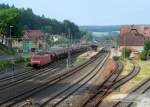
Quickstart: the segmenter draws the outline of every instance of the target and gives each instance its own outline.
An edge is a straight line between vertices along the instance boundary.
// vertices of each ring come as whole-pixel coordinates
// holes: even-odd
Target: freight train
[[[72,48],[66,49],[68,48],[64,48],[49,52],[41,52],[36,54],[32,56],[31,61],[31,66],[35,68],[38,68],[45,65],[53,62],[57,60],[63,59],[63,58],[67,57],[68,53],[69,50],[71,55],[72,54],[73,54],[85,51],[87,50],[88,46],[84,46],[86,45],[82,46],[79,46],[81,47],[77,46]]]

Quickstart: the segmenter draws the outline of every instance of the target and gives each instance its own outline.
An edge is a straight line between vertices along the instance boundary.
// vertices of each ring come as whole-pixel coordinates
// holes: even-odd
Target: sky
[[[72,21],[79,25],[115,25],[134,24],[150,24],[150,16],[149,12],[150,8],[150,0],[0,0],[0,3],[7,3],[11,5],[13,5],[13,3],[16,7],[23,8],[32,8],[35,14],[40,15],[44,14],[46,17],[50,18],[54,18],[60,21],[62,21],[65,19],[71,20]]]

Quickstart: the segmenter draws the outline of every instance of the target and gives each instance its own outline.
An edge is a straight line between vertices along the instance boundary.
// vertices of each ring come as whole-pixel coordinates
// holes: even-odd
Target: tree
[[[9,9],[11,7],[7,4],[0,4],[0,9]]]
[[[145,51],[149,51],[150,49],[150,40],[146,40],[144,44],[144,49]]]
[[[10,37],[10,32],[12,36],[13,37],[21,37],[23,35],[22,31],[22,27],[20,17],[21,13],[20,10],[19,10],[15,8],[12,8],[8,9],[4,9],[0,10],[0,33],[2,36],[6,36],[6,38]],[[10,26],[13,26],[13,28],[11,28],[11,33],[10,30]]]
[[[87,41],[91,41],[93,37],[92,38],[92,33],[90,32],[85,31],[83,32],[82,30],[83,37],[82,38]]]
[[[144,55],[146,56],[146,60],[149,55],[150,57],[150,40],[146,40],[144,43],[144,52],[142,53],[146,53]]]
[[[65,33],[67,36],[68,32],[68,29],[70,29],[70,34],[71,32],[72,39],[79,39],[83,36],[82,33],[77,25],[72,22],[68,20],[64,20],[63,22],[58,21],[55,19],[46,18],[44,15],[40,16],[37,15],[33,13],[32,9],[29,8],[25,9],[24,8],[20,9],[16,9],[15,6],[11,6],[3,4],[0,4],[0,11],[1,16],[5,16],[6,17],[1,20],[3,20],[3,25],[2,25],[4,29],[3,29],[1,33],[5,33],[8,36],[9,27],[8,22],[4,26],[5,22],[4,21],[9,21],[6,19],[10,19],[13,21],[10,23],[9,24],[14,26],[15,33],[20,34],[20,32],[19,28],[21,28],[23,27],[23,30],[42,30],[50,34],[60,34]],[[19,26],[18,24],[20,24],[23,26],[21,27],[17,27]],[[16,23],[17,25],[15,26]],[[18,28],[18,33],[17,31]],[[11,15],[11,19],[10,17]],[[3,12],[4,11],[6,12]],[[14,17],[15,16],[17,17]],[[4,30],[5,29],[7,30]]]
[[[74,24],[74,23],[67,20],[64,20],[63,24],[64,26],[64,33],[68,34],[68,28],[70,31],[71,35],[73,39],[79,39],[84,35],[81,35],[81,31],[80,31],[78,26]]]

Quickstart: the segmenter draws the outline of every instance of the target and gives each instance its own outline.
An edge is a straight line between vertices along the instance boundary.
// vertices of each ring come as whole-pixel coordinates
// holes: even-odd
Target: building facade
[[[141,52],[144,48],[144,41],[148,39],[150,39],[150,27],[148,27],[141,25],[133,25],[131,26],[122,26],[120,30],[119,45],[120,50],[123,48],[130,48],[132,51],[137,52]]]
[[[45,39],[45,36],[46,34],[40,30],[27,30],[29,31],[24,31],[24,37],[23,48],[25,52],[32,52],[30,51],[40,49],[44,48],[43,44]]]

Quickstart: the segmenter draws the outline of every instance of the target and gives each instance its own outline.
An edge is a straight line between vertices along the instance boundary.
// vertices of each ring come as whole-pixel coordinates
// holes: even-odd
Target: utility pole
[[[68,52],[67,65],[67,69],[69,69],[71,61],[71,55],[70,51],[71,39],[70,29],[68,29],[68,40],[69,38],[68,45]]]
[[[49,50],[46,48],[48,48],[47,45],[47,35],[44,36],[45,42],[45,51]]]

